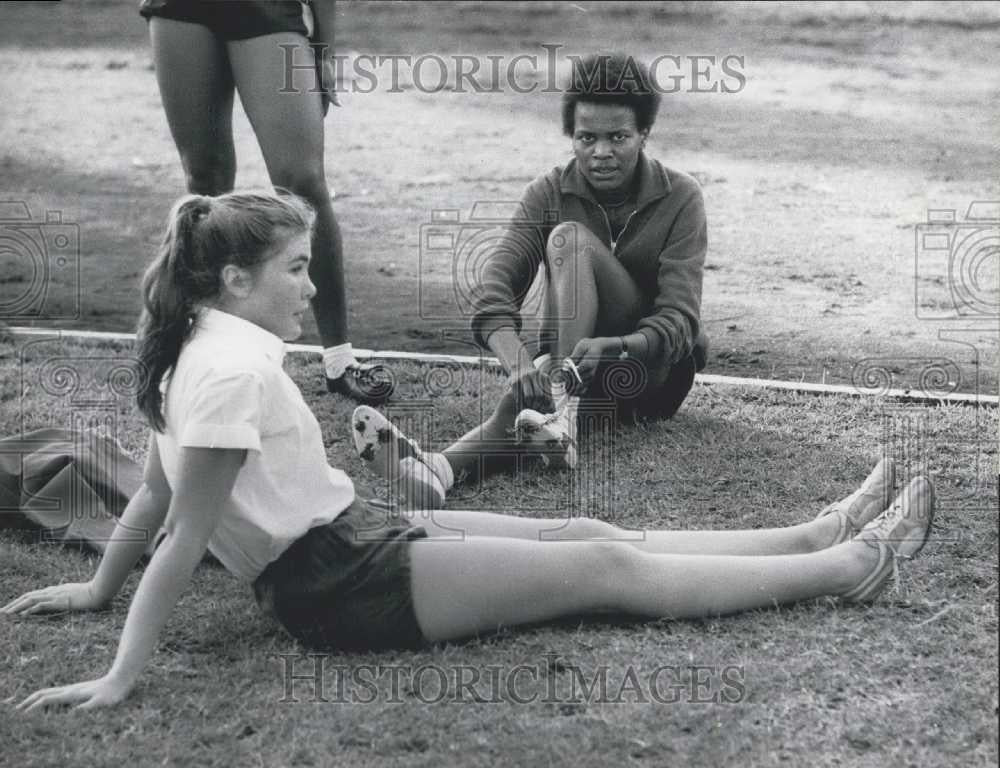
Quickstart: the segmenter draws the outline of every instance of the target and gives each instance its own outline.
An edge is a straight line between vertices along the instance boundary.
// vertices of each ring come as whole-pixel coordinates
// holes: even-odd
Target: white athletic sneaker
[[[557,469],[565,468],[574,469],[578,462],[576,440],[577,426],[576,415],[579,398],[565,393],[556,403],[556,410],[550,414],[544,414],[531,409],[522,410],[515,419],[515,433],[517,441],[525,446],[530,452],[539,454],[545,466]],[[564,370],[572,374],[579,380],[579,376],[571,360],[567,358],[563,366]]]
[[[828,547],[853,538],[872,520],[882,513],[892,502],[896,470],[895,463],[890,457],[881,459],[858,490],[844,499],[830,504],[817,515],[817,519],[830,515],[836,515],[840,525],[837,535]]]
[[[865,525],[853,541],[861,542],[878,550],[879,556],[877,564],[860,583],[839,597],[846,602],[869,602],[875,599],[892,578],[899,584],[898,562],[912,559],[923,547],[929,535],[934,514],[935,500],[933,485],[925,476],[916,476],[906,487],[889,508]]]
[[[437,509],[444,505],[446,493],[446,484],[433,470],[416,442],[406,437],[378,411],[368,406],[360,406],[355,409],[352,419],[354,441],[357,454],[375,473],[388,482],[391,496],[395,495],[404,500],[409,507],[419,509]]]

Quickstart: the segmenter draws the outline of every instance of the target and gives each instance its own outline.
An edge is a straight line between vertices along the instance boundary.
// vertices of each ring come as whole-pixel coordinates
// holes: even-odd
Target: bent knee
[[[624,541],[604,540],[596,540],[587,543],[589,550],[586,566],[593,569],[595,575],[607,575],[612,577],[611,584],[618,584],[621,576],[632,572],[639,568],[639,562],[643,556],[642,552]]]
[[[580,258],[591,258],[602,250],[606,250],[605,246],[586,226],[578,222],[561,222],[552,229],[547,240],[546,249],[549,265],[556,268],[562,267]]]
[[[312,168],[288,168],[274,171],[271,175],[271,181],[274,186],[283,188],[315,204],[324,200],[329,200],[329,192],[323,172]]]
[[[610,523],[598,519],[582,517],[574,517],[567,520],[566,525],[559,531],[558,538],[568,540],[600,540],[604,539],[611,540],[621,538],[622,530]]]

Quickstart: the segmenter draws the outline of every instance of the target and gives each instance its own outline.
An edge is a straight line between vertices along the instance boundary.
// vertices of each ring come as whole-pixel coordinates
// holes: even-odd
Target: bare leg
[[[661,554],[703,554],[757,556],[814,552],[835,545],[849,538],[890,506],[896,468],[891,460],[882,459],[878,463],[855,491],[843,499],[829,505],[811,521],[790,527],[737,531],[648,531],[626,530],[604,521],[580,517],[553,519],[524,518],[497,514],[456,510],[439,510],[430,515],[427,511],[416,512],[431,536],[449,536],[453,538],[484,536],[531,539],[539,541],[571,541],[598,540],[626,542],[643,551]]]
[[[495,410],[487,421],[471,430],[442,452],[452,467],[455,478],[464,477],[473,481],[481,477],[481,472],[488,458],[492,468],[499,469],[512,466],[521,447],[513,440],[512,429],[518,412],[517,401],[509,387],[501,397]]]
[[[490,537],[523,539],[544,542],[562,541],[569,542],[606,541],[626,543],[641,551],[654,554],[761,556],[810,553],[826,548],[835,537],[839,526],[834,517],[826,517],[784,528],[740,530],[708,530],[682,531],[660,530],[645,531],[624,529],[600,520],[579,517],[542,519],[473,511],[440,509],[431,512],[423,511],[409,512],[415,524],[423,525],[430,536],[463,539]]]
[[[554,356],[556,363],[569,356],[579,339],[596,335],[617,335],[634,331],[641,304],[641,293],[634,280],[600,240],[580,223],[564,222],[553,229],[548,239],[546,255],[550,285],[548,314],[554,318],[558,335]]]
[[[231,123],[234,86],[225,48],[212,32],[202,25],[154,17],[150,20],[149,29],[157,80],[167,120],[184,169],[188,191],[195,194],[218,195],[232,190],[236,171],[236,162]]]
[[[519,412],[519,406],[512,390],[508,387],[501,397],[494,412],[486,422],[472,429],[442,452],[451,466],[454,476],[474,480],[482,477],[488,465],[490,471],[506,470],[515,465],[520,455],[537,451],[537,447],[517,440],[514,433],[515,421]]]
[[[311,61],[312,51],[301,36],[290,33],[280,33],[227,43],[228,53],[237,89],[262,151],[271,181],[306,199],[316,211],[316,220],[313,232],[310,277],[318,289],[311,303],[324,348],[345,343],[347,336],[347,311],[341,234],[333,211],[324,171],[324,129],[321,97],[315,90],[315,71],[298,69],[295,74],[296,93],[279,92],[285,84],[284,57],[280,44],[297,44],[296,62]]]
[[[864,577],[878,555],[863,543],[849,543],[811,554],[754,557],[650,554],[617,542],[541,542],[518,539],[482,538],[451,542],[431,539],[415,540],[411,545],[411,575],[416,615],[425,636],[432,641],[461,638],[507,626],[538,622],[584,613],[623,612],[637,616],[685,618],[711,616],[786,603],[847,591]]]
[[[854,493],[822,509],[821,514],[808,522],[789,527],[736,531],[711,531],[627,530],[601,520],[579,517],[541,519],[459,510],[416,511],[408,513],[425,527],[430,536],[458,539],[473,537],[493,537],[526,539],[540,541],[616,541],[630,544],[640,550],[655,554],[690,554],[758,556],[815,552],[833,546],[851,537],[890,506],[896,468],[891,460],[881,459]]]

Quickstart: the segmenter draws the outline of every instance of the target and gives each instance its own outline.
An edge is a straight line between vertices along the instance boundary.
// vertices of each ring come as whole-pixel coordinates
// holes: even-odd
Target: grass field
[[[850,492],[883,452],[895,457],[907,474],[926,470],[936,483],[940,502],[932,542],[904,571],[902,589],[863,609],[823,600],[728,618],[678,622],[574,621],[422,652],[309,657],[256,609],[249,591],[218,567],[201,566],[170,622],[140,686],[125,707],[92,714],[0,717],[0,743],[21,764],[368,765],[674,764],[993,765],[997,757],[997,409],[905,407],[882,400],[808,396],[738,388],[698,386],[674,421],[614,430],[602,441],[592,441],[579,474],[592,489],[577,509],[630,527],[727,528],[787,525],[807,519],[827,503]],[[44,341],[15,349],[9,339],[3,345],[2,435],[42,426],[67,426],[71,418],[112,419],[125,448],[140,461],[146,437],[128,399],[100,384],[112,363],[128,359],[127,345]],[[33,689],[101,674],[111,661],[137,573],[107,613],[0,622],[0,691],[18,700]],[[436,440],[444,443],[462,433],[500,393],[501,380],[491,373],[447,379],[447,371],[408,364],[401,369],[402,401],[423,404]],[[454,494],[451,506],[556,516],[568,514],[570,478],[529,468]],[[0,532],[5,599],[43,584],[87,578],[97,564],[93,556],[33,542],[27,533]],[[287,366],[322,423],[330,462],[368,481],[347,433],[350,404],[317,391],[309,359],[296,354]],[[73,392],[44,385],[42,365],[56,357],[76,367],[80,384]],[[307,680],[285,678],[288,669]]]
[[[572,477],[528,468],[452,494],[451,507],[558,516],[581,512],[636,528],[743,528],[794,524],[850,492],[883,453],[934,479],[940,502],[932,541],[904,572],[903,587],[866,609],[825,601],[704,621],[576,621],[412,653],[310,658],[257,610],[248,590],[216,566],[200,566],[133,698],[110,712],[0,717],[0,764],[383,765],[995,765],[998,757],[998,411],[994,408],[908,406],[877,398],[822,397],[735,387],[697,386],[674,421],[614,429],[589,444],[574,496]],[[997,393],[997,264],[984,249],[954,270],[957,252],[927,254],[916,247],[928,209],[955,209],[960,223],[971,201],[1000,199],[995,157],[1000,89],[1000,12],[993,3],[614,4],[580,3],[343,3],[338,40],[343,51],[364,54],[544,56],[544,45],[563,45],[560,55],[621,47],[648,58],[661,54],[743,56],[747,87],[732,94],[680,92],[667,97],[649,147],[666,164],[695,174],[705,189],[710,238],[702,313],[713,342],[708,373]],[[79,231],[79,266],[45,284],[46,321],[14,316],[7,309],[38,280],[30,261],[9,247],[8,207],[0,213],[0,319],[14,324],[130,331],[137,315],[136,283],[183,181],[157,95],[144,26],[131,0],[82,0],[62,3],[0,3],[0,201],[24,202],[36,223],[54,210]],[[352,337],[358,347],[473,353],[453,292],[463,259],[424,259],[420,232],[434,211],[514,199],[534,176],[569,157],[553,94],[425,92],[404,80],[397,92],[344,93],[344,106],[328,118],[326,168],[347,247]],[[11,338],[0,329],[0,436],[79,419],[111,420],[124,447],[141,461],[147,440],[128,396],[109,387],[108,371],[130,355],[129,344]],[[138,572],[108,612],[0,623],[0,700],[103,673],[113,656]],[[422,444],[444,443],[481,420],[503,384],[492,372],[400,364],[397,407],[426,416]],[[90,577],[97,560],[83,552],[38,544],[25,532],[0,531],[3,601],[40,585]],[[321,422],[330,462],[364,481],[347,429],[350,405],[322,392],[316,359],[293,354],[287,367]],[[268,176],[246,119],[237,105],[238,186],[264,185]],[[43,366],[56,358],[80,373],[69,389],[44,382]],[[297,674],[320,672],[325,703],[311,680],[286,681],[289,663]],[[376,682],[352,680],[339,696],[336,681],[345,670]],[[606,696],[579,691],[604,675]]]

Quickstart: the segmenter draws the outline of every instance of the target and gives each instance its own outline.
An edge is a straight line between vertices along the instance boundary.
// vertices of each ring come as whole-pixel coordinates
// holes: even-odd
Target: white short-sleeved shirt
[[[202,309],[197,316],[195,329],[163,384],[166,431],[155,434],[164,472],[171,489],[176,486],[180,447],[247,449],[247,459],[238,474],[231,497],[207,546],[225,567],[239,577],[251,581],[308,529],[333,520],[355,500],[354,484],[344,472],[328,465],[318,422],[302,398],[299,389],[282,368],[285,349],[281,339],[249,321],[218,310]]]

